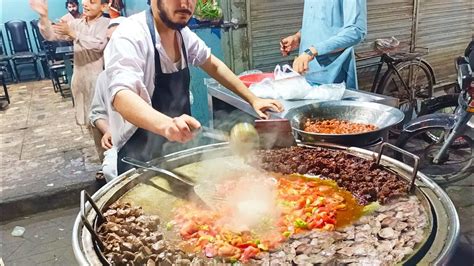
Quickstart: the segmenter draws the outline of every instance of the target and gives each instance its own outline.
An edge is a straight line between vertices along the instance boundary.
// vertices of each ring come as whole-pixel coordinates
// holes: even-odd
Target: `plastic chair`
[[[50,78],[49,71],[47,71],[48,66],[47,63],[46,54],[44,44],[45,40],[41,34],[38,26],[39,20],[35,19],[29,22],[31,26],[34,39],[34,42],[38,52],[37,54],[41,64],[44,73],[47,78]]]
[[[65,66],[61,58],[56,55],[55,51],[58,46],[57,42],[51,42],[45,41],[43,44],[45,48],[46,56],[47,60],[48,68],[53,86],[54,91],[60,93],[64,98],[65,96],[63,85],[68,83],[67,78],[65,71]]]
[[[34,66],[35,74],[39,81],[40,77],[36,60],[37,60],[37,55],[33,51],[27,27],[27,22],[20,20],[12,20],[5,23],[5,26],[10,47],[10,49],[12,52],[12,60],[14,64],[15,72],[18,80],[21,80],[20,76],[18,72],[18,66],[21,65],[31,64]]]
[[[6,48],[2,30],[0,28],[0,67],[4,67],[5,69],[4,68],[3,78],[5,78],[5,75],[10,78],[11,81],[15,82],[16,80],[15,76],[13,74],[13,69],[11,63],[11,56],[8,55]]]
[[[4,91],[4,95],[2,96],[0,96],[0,100],[6,100],[10,105],[10,98],[8,93],[8,89],[6,85],[4,74],[6,69],[5,67],[0,67],[0,81]]]

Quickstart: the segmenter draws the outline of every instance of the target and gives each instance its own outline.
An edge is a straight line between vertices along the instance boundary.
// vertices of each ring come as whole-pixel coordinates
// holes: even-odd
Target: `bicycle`
[[[458,84],[461,91],[457,96],[457,104],[454,113],[436,112],[421,116],[408,123],[403,130],[397,140],[395,145],[420,157],[420,163],[419,168],[422,172],[440,185],[444,185],[452,183],[462,179],[468,176],[472,173],[474,164],[474,132],[471,119],[474,112],[474,76],[470,67],[467,57],[459,57],[457,60]],[[411,159],[403,156],[403,154],[396,153],[394,158],[405,163],[409,163]],[[444,107],[441,105],[433,105],[432,111],[441,110],[443,109],[433,109],[439,107]]]
[[[394,97],[399,99],[399,109],[404,112],[405,118],[399,125],[395,126],[391,129],[391,133],[398,135],[402,129],[404,124],[417,117],[420,111],[423,100],[433,97],[433,88],[436,83],[434,71],[430,64],[422,57],[428,54],[428,48],[416,47],[414,52],[407,52],[402,50],[406,46],[402,46],[392,49],[376,50],[363,53],[356,53],[358,61],[374,59],[380,56],[380,61],[360,66],[357,69],[367,68],[377,66],[376,73],[370,91],[376,93]],[[383,66],[386,65],[386,70],[382,75]]]

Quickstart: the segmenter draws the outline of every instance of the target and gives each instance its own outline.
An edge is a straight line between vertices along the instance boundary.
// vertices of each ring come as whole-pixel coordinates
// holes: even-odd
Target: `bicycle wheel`
[[[403,62],[396,65],[396,69],[400,76],[392,69],[388,70],[380,84],[380,86],[377,90],[378,93],[389,96],[394,97],[399,99],[399,108],[405,115],[404,120],[398,125],[394,126],[390,131],[396,135],[398,135],[405,124],[412,119],[417,117],[421,105],[421,101],[432,97],[433,93],[434,78],[432,74],[431,68],[427,62],[423,60],[412,60],[414,61]],[[402,84],[405,83],[407,87]]]
[[[469,137],[463,136],[469,145],[461,148],[452,146],[448,148],[447,156],[442,163],[436,164],[433,163],[433,158],[440,149],[444,141],[428,143],[422,140],[422,136],[426,134],[429,131],[437,130],[446,132],[442,127],[434,129],[423,129],[410,133],[404,132],[399,138],[395,145],[401,148],[420,157],[419,171],[423,173],[437,183],[443,185],[455,182],[469,176],[472,172],[474,158],[473,157],[473,142]],[[394,158],[409,165],[413,165],[413,159],[400,153],[396,152]]]

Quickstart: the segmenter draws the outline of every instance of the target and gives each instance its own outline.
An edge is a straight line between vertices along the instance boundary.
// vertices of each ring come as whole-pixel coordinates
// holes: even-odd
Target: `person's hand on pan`
[[[268,119],[269,117],[268,111],[279,112],[285,111],[283,106],[278,100],[257,98],[258,99],[254,100],[251,104],[254,109],[261,119]]]

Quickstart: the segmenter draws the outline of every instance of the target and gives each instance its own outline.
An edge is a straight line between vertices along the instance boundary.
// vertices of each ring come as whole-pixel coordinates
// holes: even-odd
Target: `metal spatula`
[[[181,183],[192,188],[194,187],[194,183],[182,177],[171,171],[161,168],[152,165],[146,162],[141,161],[130,157],[125,157],[121,159],[122,161],[123,162],[136,167],[142,168],[156,172],[167,178],[170,178],[174,180],[178,180]]]
[[[216,206],[222,203],[225,200],[223,198],[217,195],[217,191],[211,187],[207,188],[202,185],[198,185],[184,177],[173,172],[165,169],[154,166],[149,163],[145,162],[129,157],[125,157],[120,160],[125,163],[129,164],[133,166],[149,170],[159,173],[162,177],[173,180],[173,181],[177,181],[181,184],[186,186],[189,194],[192,200],[206,208],[213,210],[216,210]]]

